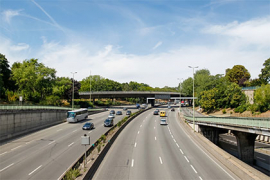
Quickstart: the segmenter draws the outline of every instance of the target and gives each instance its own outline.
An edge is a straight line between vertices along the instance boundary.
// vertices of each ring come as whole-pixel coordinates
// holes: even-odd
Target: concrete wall
[[[0,114],[0,142],[21,135],[41,129],[66,121],[66,115],[67,111],[65,110],[10,110],[6,111],[1,111]]]
[[[254,102],[254,90],[243,90],[243,91],[247,98],[250,104],[253,104]]]

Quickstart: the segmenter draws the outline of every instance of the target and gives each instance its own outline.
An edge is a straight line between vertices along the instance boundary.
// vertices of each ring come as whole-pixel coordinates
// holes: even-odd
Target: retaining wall
[[[10,110],[6,111],[1,111],[0,114],[0,142],[3,141],[25,134],[38,130],[51,126],[64,122],[66,120],[66,116],[67,110]]]

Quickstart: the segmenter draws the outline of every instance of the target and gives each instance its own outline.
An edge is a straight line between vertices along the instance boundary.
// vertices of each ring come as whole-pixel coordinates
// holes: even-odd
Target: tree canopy
[[[234,65],[232,69],[228,69],[226,70],[226,74],[225,78],[226,76],[230,82],[233,82],[239,85],[240,86],[245,86],[245,82],[251,78],[250,74],[246,68],[242,65]]]
[[[263,65],[265,67],[261,69],[261,75],[260,73],[259,77],[262,82],[262,83],[267,84],[269,84],[270,82],[270,58],[266,60]]]

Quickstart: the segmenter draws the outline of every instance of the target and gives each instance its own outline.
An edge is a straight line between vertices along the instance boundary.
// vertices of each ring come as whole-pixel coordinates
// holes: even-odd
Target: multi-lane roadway
[[[63,123],[28,135],[0,145],[0,179],[3,180],[10,179],[14,180],[21,179],[58,179],[85,151],[84,146],[81,145],[81,136],[85,134],[89,135],[91,139],[91,144],[95,142],[98,138],[108,130],[108,127],[104,127],[103,124],[104,120],[108,117],[109,111],[89,116],[87,120],[77,123]],[[87,131],[82,129],[82,127],[85,122],[93,122],[95,126],[95,129]],[[114,122],[115,124],[125,116],[125,111],[123,111],[123,115],[116,115]],[[137,110],[131,109],[133,113]]]
[[[121,133],[112,146],[96,173],[93,179],[201,179],[239,179],[235,175],[218,162],[199,145],[193,141],[188,132],[184,129],[182,124],[178,121],[177,112],[172,112],[168,109],[162,109],[167,111],[167,117],[168,125],[164,126],[160,125],[160,117],[157,115],[153,115],[153,110],[150,110],[140,115],[131,122]]]

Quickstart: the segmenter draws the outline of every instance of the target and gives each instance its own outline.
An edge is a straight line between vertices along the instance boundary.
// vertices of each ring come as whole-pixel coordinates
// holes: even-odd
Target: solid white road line
[[[17,147],[10,150],[12,151],[21,147],[23,145],[21,145]]]
[[[136,147],[137,143],[135,141],[134,147]]]
[[[48,144],[49,145],[55,142],[56,141],[53,141]]]
[[[184,156],[187,162],[189,162],[188,158],[185,156]]]
[[[197,175],[197,172],[193,166],[191,165],[192,168]]]
[[[182,150],[180,148],[181,153],[184,154]]]
[[[7,151],[1,154],[0,155],[0,156],[6,154],[7,152]]]
[[[161,157],[159,157],[160,163],[163,164],[162,161]]]
[[[31,175],[32,174],[40,168],[43,166],[41,165],[38,167],[30,173],[28,174]]]
[[[72,146],[74,143],[74,142],[70,144],[69,143],[68,147]]]
[[[0,170],[0,172],[1,172],[10,167],[15,164],[13,163],[8,166]]]
[[[204,180],[200,177],[199,175],[200,180]]]
[[[135,166],[134,165],[134,159],[132,159],[131,167]]]

